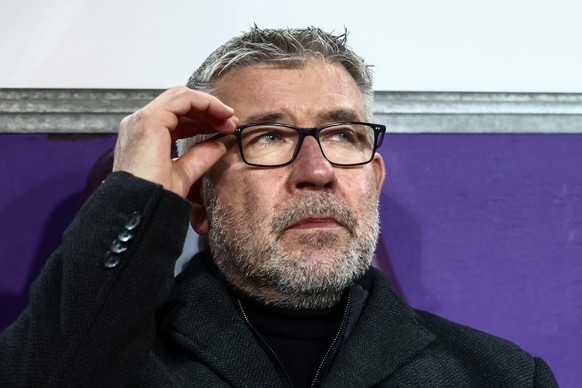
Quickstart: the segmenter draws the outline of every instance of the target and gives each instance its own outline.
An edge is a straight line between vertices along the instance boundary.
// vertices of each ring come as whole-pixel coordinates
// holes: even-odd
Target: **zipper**
[[[343,332],[347,321],[348,314],[350,310],[351,299],[352,295],[352,288],[350,288],[346,304],[346,306],[340,327],[333,340],[326,352],[323,358],[318,367],[310,388],[315,388],[317,382],[320,377],[320,373],[321,373],[324,365],[332,350],[336,344],[340,336]]]
[[[289,386],[293,388],[293,384],[291,379],[283,364],[279,358],[274,351],[263,337],[258,331],[252,324],[249,319],[244,310],[240,299],[236,299],[240,310],[246,323],[260,340],[263,346],[269,351],[273,358],[276,362],[278,367],[283,374]]]
[[[347,299],[345,308],[340,327],[320,363],[311,384],[311,388],[315,387],[325,364],[332,350],[338,341],[345,328],[350,309],[352,294],[352,288],[350,288]],[[283,364],[277,355],[271,347],[250,321],[241,303],[240,299],[237,299],[238,306],[246,323],[268,351],[276,362],[276,365],[282,373],[290,387],[294,387],[291,379]]]

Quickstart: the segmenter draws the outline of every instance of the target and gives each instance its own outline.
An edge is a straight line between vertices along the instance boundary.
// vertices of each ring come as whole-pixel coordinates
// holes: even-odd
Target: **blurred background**
[[[376,68],[376,90],[440,91],[582,92],[582,53],[580,40],[582,36],[582,3],[575,0],[447,0],[307,1],[223,0],[219,1],[175,0],[164,2],[149,0],[98,1],[94,0],[0,0],[0,87],[98,88],[165,88],[183,83],[194,68],[217,46],[255,23],[261,27],[297,27],[312,25],[339,32],[350,29],[350,45]]]

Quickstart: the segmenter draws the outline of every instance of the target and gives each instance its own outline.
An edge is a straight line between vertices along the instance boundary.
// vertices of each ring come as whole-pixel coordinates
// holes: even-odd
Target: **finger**
[[[207,172],[226,152],[226,147],[222,143],[215,141],[209,141],[198,143],[179,158],[174,161],[174,169],[180,176],[179,182],[182,186],[175,189],[178,194],[185,197],[188,193],[191,186]]]
[[[170,133],[172,141],[182,138],[187,138],[199,134],[206,134],[220,132],[228,134],[233,132],[238,122],[237,118],[233,116],[233,110],[214,96],[183,87],[175,87],[163,93],[145,108],[143,113],[149,112],[151,118],[158,122],[158,128],[166,128]]]
[[[234,110],[212,95],[184,87],[177,87],[169,90],[161,95],[152,102],[154,107],[160,107],[173,113],[179,117],[186,116],[195,119],[205,120],[210,119],[225,120],[233,116]]]
[[[206,121],[201,121],[192,119],[185,117],[181,117],[176,128],[172,131],[171,136],[173,141],[179,139],[191,137],[197,134],[214,134],[218,132],[229,134],[233,132],[238,123],[238,119],[235,117],[225,120],[216,120],[214,119]]]

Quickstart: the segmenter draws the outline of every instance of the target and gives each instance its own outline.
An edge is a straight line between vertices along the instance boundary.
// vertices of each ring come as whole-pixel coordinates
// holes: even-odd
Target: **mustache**
[[[283,232],[295,224],[304,219],[312,217],[330,217],[335,219],[343,225],[349,231],[350,235],[355,236],[355,232],[358,224],[357,218],[354,213],[329,193],[308,194],[310,195],[299,198],[294,198],[280,211],[274,217],[271,230],[277,239],[281,239]]]

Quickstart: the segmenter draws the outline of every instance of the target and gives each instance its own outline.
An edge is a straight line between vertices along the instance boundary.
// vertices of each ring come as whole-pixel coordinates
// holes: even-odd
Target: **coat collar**
[[[333,362],[325,381],[325,386],[344,386],[348,380],[351,386],[374,386],[391,375],[414,358],[426,347],[435,340],[435,336],[419,323],[417,315],[394,291],[388,280],[379,270],[372,268],[373,282],[368,301],[352,333],[345,341]]]
[[[227,288],[218,275],[207,253],[200,253],[192,259],[186,270],[178,277],[170,298],[158,313],[160,328],[224,378],[232,385],[243,386],[281,386],[281,380],[275,368],[271,367],[271,361],[246,325]],[[368,301],[352,333],[343,343],[332,364],[324,381],[324,386],[345,386],[347,381],[353,386],[370,386],[376,384],[389,376],[412,359],[434,340],[434,336],[419,323],[415,312],[396,295],[386,278],[378,270],[372,269],[373,283]]]
[[[271,367],[271,361],[246,325],[227,288],[216,272],[208,253],[202,252],[195,256],[177,279],[169,299],[160,312],[160,328],[175,341],[194,354],[203,364],[207,365],[232,386],[281,386],[281,379],[275,369]]]

